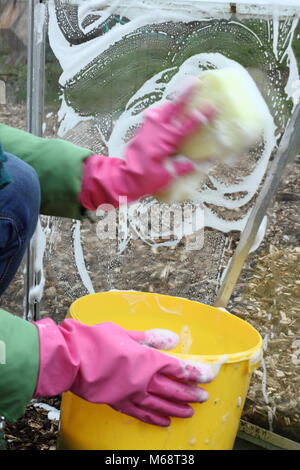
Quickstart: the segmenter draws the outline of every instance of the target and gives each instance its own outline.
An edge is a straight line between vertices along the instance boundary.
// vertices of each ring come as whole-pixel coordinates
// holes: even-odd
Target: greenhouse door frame
[[[45,52],[46,24],[45,17],[39,17],[42,22],[36,21],[38,9],[44,7],[40,5],[48,3],[44,0],[28,0],[28,40],[27,63],[27,131],[37,136],[42,136],[43,132],[44,99],[45,77]],[[31,242],[26,252],[25,287],[25,308],[24,315],[27,320],[39,320],[40,302],[30,298],[30,292],[31,288],[39,284],[40,280],[39,278],[40,274],[35,272],[34,266],[34,262],[36,255],[36,246]]]
[[[292,162],[300,145],[300,103],[295,108],[281,141],[266,178],[244,229],[241,233],[240,241],[223,279],[214,306],[226,308],[242,269],[255,240],[259,229],[278,187],[280,181],[288,164]],[[44,101],[46,22],[37,25],[36,16],[38,5],[47,3],[47,0],[28,0],[28,51],[27,114],[27,130],[34,135],[42,136]],[[34,270],[35,249],[32,245],[27,251],[25,307],[25,318],[37,320],[39,316],[39,302],[30,300],[30,289],[39,283]],[[261,443],[265,436],[265,441],[278,448],[300,449],[300,444],[286,439],[279,435],[274,434],[252,425],[253,429],[249,431],[249,423],[241,423],[239,438],[249,441],[249,435],[255,436]],[[227,8],[236,10],[238,3],[226,2]],[[35,40],[38,36],[37,29],[39,34],[39,41]]]

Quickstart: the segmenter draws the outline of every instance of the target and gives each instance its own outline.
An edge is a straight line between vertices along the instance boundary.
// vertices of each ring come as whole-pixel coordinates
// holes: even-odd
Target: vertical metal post
[[[217,296],[214,306],[225,308],[228,303],[232,293],[251,248],[253,244],[258,230],[274,195],[275,195],[282,176],[287,165],[292,162],[299,151],[300,143],[300,104],[298,104],[293,114],[282,138],[271,167],[245,227],[236,250],[227,270]]]
[[[44,108],[45,59],[45,35],[46,31],[45,10],[45,6],[43,0],[28,0],[28,44],[27,77],[27,131],[37,136],[42,136],[42,132]],[[39,283],[38,274],[34,270],[35,249],[31,244],[27,251],[26,258],[25,301],[25,318],[37,320],[39,316],[39,303],[30,299],[30,288]]]
[[[28,43],[27,66],[27,130],[32,133],[39,136],[42,135],[43,112],[44,96],[44,79],[45,57],[45,20],[43,25],[39,24],[39,31],[36,30],[35,14],[37,5],[44,2],[37,0],[28,0]],[[33,261],[35,257],[34,249],[31,247],[27,249],[26,258],[25,298],[25,319],[37,319],[39,315],[39,305],[35,303],[31,305],[29,296],[30,290],[37,282],[33,267]],[[5,433],[5,419],[0,415],[0,450],[5,450],[4,431]]]
[[[27,130],[37,136],[42,136],[42,131],[44,104],[44,92],[45,70],[45,34],[46,30],[45,26],[45,16],[42,14],[45,7],[43,0],[29,0],[28,15],[28,36],[27,90]]]

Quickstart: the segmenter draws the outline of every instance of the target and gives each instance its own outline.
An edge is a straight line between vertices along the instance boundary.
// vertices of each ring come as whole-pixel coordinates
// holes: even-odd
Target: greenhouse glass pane
[[[0,122],[26,131],[26,90],[27,68],[27,44],[28,40],[27,27],[27,1],[21,0],[12,2],[9,0],[0,0]],[[25,263],[23,262],[16,275],[13,282],[1,297],[1,307],[22,316],[23,312],[24,286],[24,273]]]
[[[104,155],[122,158],[127,143],[139,125],[144,111],[170,99],[186,75],[199,76],[205,70],[227,67],[241,69],[254,79],[268,108],[263,138],[237,162],[223,163],[214,168],[200,184],[192,201],[171,207],[159,203],[153,198],[146,198],[122,210],[111,213],[93,213],[81,223],[67,218],[42,217],[46,245],[44,260],[45,285],[41,316],[51,316],[58,321],[64,318],[72,301],[88,293],[118,289],[155,292],[174,295],[213,304],[229,261],[234,252],[285,129],[300,97],[299,63],[300,59],[300,30],[298,1],[284,1],[236,2],[131,0],[110,2],[92,0],[80,1],[48,0],[48,34],[46,48],[46,66],[44,136],[66,139]],[[265,234],[265,219],[256,244],[261,246],[252,254],[240,279],[228,308],[255,326],[264,335],[265,357],[262,369],[256,371],[245,407],[243,418],[295,440],[299,440],[299,336],[299,294],[296,280],[299,263],[299,160],[284,179],[270,213],[268,230]],[[186,223],[183,227],[177,221],[183,217]]]
[[[47,69],[47,91],[53,97],[58,81],[60,89],[56,96],[57,111],[51,109],[52,99],[47,103],[46,130],[105,155],[122,157],[126,144],[139,124],[144,110],[167,100],[185,75],[199,75],[205,70],[231,66],[244,69],[255,81],[269,109],[262,140],[235,165],[221,164],[209,174],[190,204],[190,215],[203,207],[205,231],[203,235],[200,220],[197,234],[180,237],[162,230],[159,237],[148,234],[149,214],[165,214],[169,209],[150,197],[130,207],[125,224],[126,214],[117,212],[109,219],[102,214],[94,214],[95,223],[53,219],[47,222],[48,243],[46,254],[46,268],[45,315],[50,311],[58,319],[63,317],[70,302],[83,294],[114,289],[130,289],[177,295],[212,304],[225,269],[247,220],[278,144],[299,97],[300,29],[297,2],[260,2],[256,4],[220,2],[137,1],[97,2],[93,1],[67,2],[49,1],[49,43]],[[297,267],[296,207],[298,198],[294,195],[291,201],[286,201],[293,229],[280,214],[270,227],[260,248],[250,258],[250,268],[244,272],[230,306],[231,310],[256,326],[265,339],[265,360],[262,368],[256,373],[243,416],[255,423],[294,439],[299,439],[299,404],[296,385],[299,345],[295,335],[297,322],[295,278]],[[278,194],[287,199],[286,192],[299,192],[296,163],[292,174]],[[277,203],[273,211],[281,213],[282,206]],[[283,283],[279,280],[286,271],[290,271]]]

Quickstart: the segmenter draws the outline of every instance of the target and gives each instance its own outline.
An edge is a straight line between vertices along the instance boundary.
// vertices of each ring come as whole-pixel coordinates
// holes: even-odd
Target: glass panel
[[[181,79],[188,74],[200,75],[203,70],[232,66],[245,70],[255,81],[268,107],[269,113],[262,140],[237,163],[219,164],[200,185],[193,201],[176,206],[170,216],[168,205],[158,204],[154,198],[148,198],[130,206],[128,212],[116,211],[110,217],[103,213],[92,214],[82,223],[61,218],[42,218],[46,245],[44,268],[46,280],[41,316],[51,316],[58,321],[64,318],[71,302],[87,293],[117,289],[132,289],[176,295],[213,304],[229,260],[232,256],[273,156],[299,96],[300,27],[295,2],[266,1],[256,4],[222,2],[172,1],[164,2],[131,0],[124,2],[69,1],[51,0],[49,4],[49,32],[46,50],[46,69],[44,135],[48,137],[58,136],[106,155],[122,158],[125,146],[140,122],[143,111],[170,98]],[[300,345],[296,336],[299,318],[299,295],[295,281],[299,263],[297,212],[299,187],[299,163],[296,162],[279,190],[274,208],[270,212],[270,225],[260,248],[251,255],[228,308],[254,325],[263,335],[265,342],[265,358],[263,366],[255,375],[242,418],[299,441],[299,402],[297,387]],[[178,228],[178,220],[184,216],[185,223],[183,235]],[[5,303],[15,309],[11,298]],[[148,231],[150,214],[152,233]],[[164,226],[159,228],[159,220],[163,220]],[[17,276],[15,284],[22,282]]]
[[[0,3],[0,122],[21,129],[26,130],[26,88],[27,66],[27,2],[24,0],[13,1],[1,0]],[[24,286],[24,273],[25,263],[23,262],[18,271],[13,282],[6,291],[1,298],[1,307],[22,316],[23,312]]]
[[[167,2],[164,9],[159,2],[115,2],[112,7],[102,2],[62,2],[58,0],[49,3],[49,39],[52,50],[60,65],[51,59],[52,69],[61,67],[60,84],[60,108],[57,114],[53,110],[46,120],[60,136],[109,156],[122,157],[125,145],[140,122],[143,110],[166,100],[186,74],[200,75],[203,70],[229,66],[242,67],[255,81],[269,109],[263,140],[235,165],[221,164],[208,175],[190,206],[195,213],[197,207],[204,208],[204,241],[199,230],[195,250],[195,238],[188,236],[178,240],[166,233],[159,238],[149,236],[147,215],[153,210],[168,211],[166,207],[149,198],[130,207],[128,227],[124,229],[124,213],[117,213],[110,219],[98,213],[94,224],[87,219],[83,223],[52,219],[46,256],[47,287],[45,293],[45,314],[50,311],[57,319],[63,318],[70,302],[85,293],[113,289],[129,289],[158,292],[185,297],[212,304],[228,261],[233,253],[266,172],[297,100],[299,89],[298,61],[300,48],[299,24],[292,3],[285,2],[286,9],[274,9],[271,2],[264,2],[265,6],[205,2]],[[283,184],[272,212],[275,217],[259,250],[252,254],[229,308],[258,328],[265,338],[265,360],[262,369],[256,373],[244,411],[244,418],[296,440],[299,436],[299,405],[296,388],[299,341],[295,339],[297,317],[294,278],[297,270],[296,205],[297,163],[293,173]],[[105,238],[105,224],[109,225],[110,231]],[[54,86],[53,81],[47,80],[47,86]]]

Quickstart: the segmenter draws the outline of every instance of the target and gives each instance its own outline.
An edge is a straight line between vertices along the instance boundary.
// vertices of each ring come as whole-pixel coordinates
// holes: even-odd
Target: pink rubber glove
[[[84,208],[95,211],[100,204],[108,203],[118,208],[120,196],[127,196],[127,201],[132,202],[143,196],[157,193],[168,186],[175,178],[194,172],[195,168],[193,163],[185,157],[174,157],[179,146],[185,138],[212,120],[216,113],[215,109],[209,106],[199,111],[186,113],[184,109],[188,100],[192,93],[195,85],[191,85],[175,102],[165,104],[158,108],[153,108],[145,113],[145,121],[127,147],[125,155],[127,159],[111,158],[99,155],[91,155],[84,163],[83,182],[79,200]]]
[[[167,330],[151,330],[147,332],[126,331],[114,323],[104,323],[93,326],[88,326],[71,319],[65,319],[59,327],[50,319],[44,319],[35,323],[38,329],[40,338],[40,370],[35,397],[55,395],[69,390],[88,401],[95,403],[107,404],[116,410],[148,423],[164,426],[170,425],[170,416],[186,418],[193,415],[193,409],[186,404],[190,402],[202,402],[208,399],[208,393],[195,384],[211,381],[216,374],[208,365],[183,361],[156,350],[149,346],[169,348],[175,347],[178,341],[177,335]],[[166,333],[161,335],[157,331]]]

